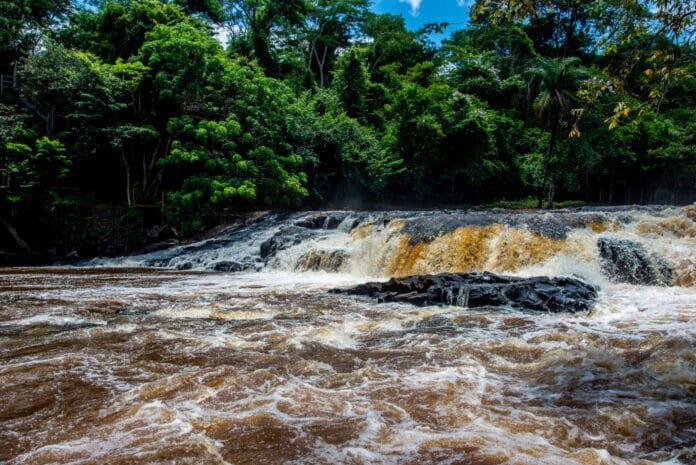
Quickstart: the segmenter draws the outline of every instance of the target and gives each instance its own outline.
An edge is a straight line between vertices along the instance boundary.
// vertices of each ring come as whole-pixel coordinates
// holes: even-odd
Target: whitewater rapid
[[[95,261],[85,267],[0,269],[0,463],[15,464],[541,464],[696,464],[696,289],[688,279],[695,251],[691,219],[679,208],[604,212],[582,225],[575,216],[563,233],[513,218],[500,223],[450,225],[435,236],[411,215],[434,225],[435,213],[346,214],[335,228],[306,228],[295,224],[317,213],[263,219],[208,242],[136,257]],[[601,287],[599,298],[590,311],[576,314],[535,314],[507,309],[471,309],[456,307],[419,307],[327,293],[329,289],[413,271],[475,271],[480,263],[494,271],[522,276],[571,274]],[[676,280],[670,287],[621,283],[603,273],[595,241],[609,235],[639,243],[671,266]],[[281,236],[293,238],[262,258],[261,245]],[[222,261],[240,263],[242,272],[208,271]]]

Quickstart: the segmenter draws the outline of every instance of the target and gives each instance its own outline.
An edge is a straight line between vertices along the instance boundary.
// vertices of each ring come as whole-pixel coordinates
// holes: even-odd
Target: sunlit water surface
[[[635,286],[603,283],[599,302],[589,314],[547,314],[440,307],[417,308],[399,304],[378,304],[357,298],[326,293],[327,289],[365,281],[353,274],[276,272],[222,274],[119,268],[0,269],[0,462],[10,464],[497,464],[696,464],[696,288]]]

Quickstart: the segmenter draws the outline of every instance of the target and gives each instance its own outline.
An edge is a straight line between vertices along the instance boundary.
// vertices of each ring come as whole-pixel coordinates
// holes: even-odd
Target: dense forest
[[[159,239],[198,233],[248,210],[278,208],[475,205],[525,198],[531,206],[553,207],[559,199],[601,204],[690,202],[696,198],[696,3],[683,0],[478,0],[472,5],[468,25],[460,29],[446,23],[430,24],[417,31],[407,30],[403,16],[371,13],[369,0],[108,0],[92,3],[67,0],[3,0],[0,7],[0,253],[8,262],[20,256],[56,257],[127,252]],[[436,45],[431,34],[445,32],[446,38]]]

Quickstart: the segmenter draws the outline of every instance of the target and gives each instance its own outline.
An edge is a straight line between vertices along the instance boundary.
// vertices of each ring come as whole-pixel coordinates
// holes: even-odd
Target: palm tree
[[[573,119],[571,111],[574,105],[578,102],[577,91],[580,83],[589,77],[589,73],[584,69],[579,67],[581,60],[575,57],[568,58],[540,58],[537,65],[527,70],[529,95],[536,94],[533,104],[541,127],[548,127],[550,132],[548,151],[543,163],[541,184],[539,193],[539,207],[542,206],[544,192],[546,188],[547,207],[552,209],[555,192],[556,173],[553,168],[554,154],[560,126],[563,120],[571,124]]]

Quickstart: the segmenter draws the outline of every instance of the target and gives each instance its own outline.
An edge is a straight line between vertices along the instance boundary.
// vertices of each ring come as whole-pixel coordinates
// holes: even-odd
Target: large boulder
[[[298,271],[319,271],[336,272],[340,270],[343,264],[347,261],[349,256],[344,249],[334,249],[332,250],[310,250],[302,256],[296,264],[295,269]]]
[[[326,229],[330,230],[337,229],[342,222],[348,217],[349,213],[347,212],[334,212],[330,213],[316,213],[308,216],[294,223],[298,226],[310,229]]]
[[[224,272],[239,272],[245,269],[244,265],[238,262],[232,261],[220,261],[213,263],[210,267],[213,271]]]
[[[287,226],[280,229],[275,235],[263,242],[260,246],[260,256],[266,263],[272,258],[276,256],[277,252],[287,249],[317,236],[315,232],[301,227],[293,226]]]
[[[640,285],[658,285],[667,286],[672,284],[672,270],[664,259],[648,252],[643,246],[633,241],[604,237],[598,239],[598,245],[603,273],[614,281]]]
[[[575,279],[565,277],[555,278],[543,277],[523,278],[500,276],[487,272],[482,273],[445,273],[433,275],[418,275],[401,278],[393,278],[385,282],[371,282],[348,289],[335,289],[329,292],[367,296],[377,299],[377,302],[404,302],[419,306],[436,305],[452,305],[471,308],[482,307],[504,307],[522,310],[546,312],[575,312],[589,310],[597,297],[598,288]]]

